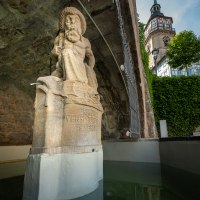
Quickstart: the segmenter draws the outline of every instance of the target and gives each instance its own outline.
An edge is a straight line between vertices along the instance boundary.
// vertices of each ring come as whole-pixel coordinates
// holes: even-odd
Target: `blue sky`
[[[173,26],[176,30],[177,33],[184,30],[192,30],[196,35],[200,36],[200,0],[157,0],[157,1],[161,6],[161,12],[166,16],[172,17],[174,21]],[[137,8],[137,12],[139,13],[139,17],[141,22],[146,23],[150,16],[150,9],[153,4],[154,0],[136,0]]]

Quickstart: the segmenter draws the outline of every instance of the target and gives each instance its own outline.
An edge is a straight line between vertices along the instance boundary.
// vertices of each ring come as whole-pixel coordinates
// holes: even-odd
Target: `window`
[[[163,39],[164,45],[165,47],[170,40],[170,37],[168,36],[164,36]]]
[[[151,52],[150,48],[151,49],[150,43],[149,45],[148,43],[146,51],[150,54]]]
[[[151,23],[152,29],[155,29],[157,26],[157,19],[153,19]]]

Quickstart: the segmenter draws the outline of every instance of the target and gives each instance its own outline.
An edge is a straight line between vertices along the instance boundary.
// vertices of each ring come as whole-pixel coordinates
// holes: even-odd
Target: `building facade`
[[[156,74],[161,77],[166,76],[196,75],[200,75],[200,61],[196,63],[191,65],[188,69],[188,74],[186,70],[186,69],[178,69],[171,68],[169,64],[168,65],[168,60],[166,56],[167,47],[167,43],[171,38],[175,36],[176,32],[172,25],[173,21],[172,17],[168,17],[164,15],[161,11],[161,7],[157,0],[154,0],[154,4],[152,6],[150,10],[151,11],[151,15],[145,27],[145,46],[146,50],[149,54],[149,68]],[[152,53],[155,49],[158,50],[158,54],[156,57]]]
[[[149,54],[149,65],[150,69],[153,69],[155,65],[154,58],[151,52],[155,49],[159,49],[159,53],[156,60],[157,64],[165,55],[167,50],[166,44],[167,46],[167,43],[171,38],[175,36],[175,30],[172,25],[173,21],[172,17],[168,17],[161,13],[161,8],[160,4],[157,3],[157,0],[154,0],[154,4],[152,6],[150,10],[151,11],[151,15],[145,27],[145,47],[147,51]]]

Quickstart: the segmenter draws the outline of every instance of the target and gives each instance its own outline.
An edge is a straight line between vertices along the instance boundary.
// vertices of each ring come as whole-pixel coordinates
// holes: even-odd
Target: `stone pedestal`
[[[53,154],[52,155],[44,153],[42,154],[29,155],[25,177],[24,186],[23,200],[63,200],[72,199],[86,195],[96,190],[99,185],[99,182],[103,177],[102,149],[97,152],[83,153],[77,153],[73,154],[69,153]]]
[[[51,76],[37,79],[39,84],[36,89],[35,112],[35,117],[33,142],[27,164],[27,169],[25,175],[23,200],[57,200],[72,199],[83,196],[97,189],[98,183],[103,177],[103,155],[101,141],[101,119],[103,110],[100,103],[98,94],[89,86],[79,82],[63,81],[59,78]]]

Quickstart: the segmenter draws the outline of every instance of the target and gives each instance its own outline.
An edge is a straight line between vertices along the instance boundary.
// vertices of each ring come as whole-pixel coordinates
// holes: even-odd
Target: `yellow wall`
[[[28,158],[29,151],[31,147],[30,145],[26,145],[24,146],[0,146],[0,179],[23,175],[25,171],[26,162],[27,156]]]

